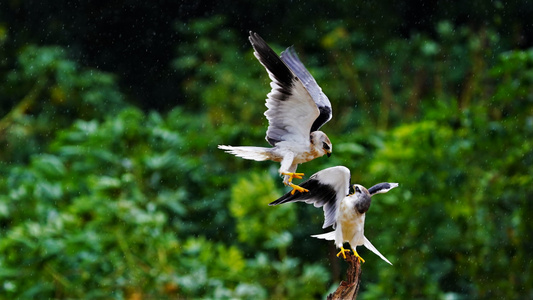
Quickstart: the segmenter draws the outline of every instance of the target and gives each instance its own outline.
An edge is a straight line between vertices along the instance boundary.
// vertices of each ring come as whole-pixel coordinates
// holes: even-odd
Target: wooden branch
[[[327,300],[337,300],[352,299],[356,299],[359,290],[362,270],[361,265],[358,259],[350,252],[347,255],[346,261],[349,265],[346,273],[347,281],[342,281],[337,289],[334,293],[328,295]]]

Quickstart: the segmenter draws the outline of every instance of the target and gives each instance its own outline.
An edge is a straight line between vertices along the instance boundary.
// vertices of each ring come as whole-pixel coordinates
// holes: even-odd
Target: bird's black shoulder
[[[319,106],[318,108],[320,113],[316,120],[314,122],[311,128],[311,132],[317,131],[323,125],[331,119],[332,112],[331,107],[327,106]]]

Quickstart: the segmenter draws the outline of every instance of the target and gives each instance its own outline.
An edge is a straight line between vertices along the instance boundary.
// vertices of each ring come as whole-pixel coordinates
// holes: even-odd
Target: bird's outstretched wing
[[[385,183],[380,183],[375,185],[368,189],[369,192],[371,196],[381,193],[386,193],[392,189],[396,187],[398,187],[398,183],[391,183],[383,182]]]
[[[309,192],[303,193],[296,193],[293,195],[289,192],[268,205],[275,205],[292,202],[304,202],[308,204],[312,204],[316,207],[323,207],[325,219],[323,228],[333,225],[335,227],[337,220],[339,202],[348,194],[350,181],[350,172],[345,166],[337,166],[322,170],[314,174],[306,181],[299,185],[302,187],[309,190]]]
[[[318,107],[320,114],[311,127],[311,132],[318,130],[323,125],[329,121],[332,117],[332,111],[331,104],[327,96],[323,92],[321,88],[317,83],[313,76],[308,71],[300,60],[293,47],[291,46],[281,53],[280,57],[291,70],[300,80],[303,84]]]
[[[266,135],[266,139],[272,146],[281,141],[292,141],[298,143],[309,143],[309,136],[312,127],[316,119],[320,116],[320,112],[311,95],[302,82],[257,33],[250,32],[249,39],[254,49],[254,55],[266,69],[271,80],[271,91],[267,96],[266,103],[267,109],[265,115],[269,123]]]

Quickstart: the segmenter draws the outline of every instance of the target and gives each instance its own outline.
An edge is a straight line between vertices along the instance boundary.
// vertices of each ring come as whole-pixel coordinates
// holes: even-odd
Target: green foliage
[[[292,235],[288,230],[295,225],[295,211],[293,206],[283,206],[279,209],[271,209],[265,213],[263,210],[272,200],[278,198],[282,195],[276,191],[274,180],[270,177],[262,177],[257,174],[253,173],[249,175],[250,179],[242,178],[233,185],[229,209],[233,216],[238,220],[236,229],[238,233],[240,241],[247,243],[253,247],[257,247],[264,246],[276,248],[287,248],[292,241]]]
[[[410,268],[418,271],[411,273],[396,273],[389,270],[379,271],[380,286],[373,286],[368,293],[377,297],[392,297],[399,294],[413,298],[430,296],[435,298],[443,292],[442,287],[446,287],[449,293],[472,295],[481,298],[507,297],[520,298],[524,292],[519,286],[529,286],[532,282],[529,275],[515,277],[515,273],[530,274],[530,266],[522,263],[532,249],[532,244],[516,238],[518,233],[524,233],[525,220],[530,220],[523,213],[531,208],[527,199],[531,198],[533,178],[529,162],[533,156],[531,140],[533,136],[530,125],[532,102],[528,94],[514,87],[517,83],[532,92],[527,76],[514,76],[515,81],[500,81],[490,106],[473,106],[448,117],[441,111],[442,122],[426,121],[400,126],[392,131],[385,147],[377,152],[370,169],[371,173],[380,178],[393,178],[404,173],[401,182],[402,196],[389,195],[382,205],[373,209],[374,214],[384,214],[393,209],[398,213],[386,223],[368,222],[372,227],[381,232],[381,237],[392,245],[400,245],[402,259],[397,265],[399,269]],[[530,73],[532,65],[526,63],[514,67],[522,71],[506,69],[512,56],[528,57],[527,53],[503,54],[501,60],[489,73],[507,77],[509,71],[524,74]],[[505,89],[510,99],[516,99],[513,106],[498,101],[498,94]],[[450,118],[459,118],[459,124],[443,122]],[[426,283],[425,276],[431,276],[431,286]],[[514,112],[509,115],[505,110]]]
[[[267,76],[262,66],[256,63],[251,49],[247,49],[245,59],[239,46],[241,39],[233,30],[224,28],[225,18],[221,16],[208,19],[201,19],[191,24],[178,25],[177,31],[188,41],[178,48],[178,56],[173,63],[174,67],[180,72],[185,72],[191,75],[182,82],[186,97],[202,99],[202,101],[189,101],[187,106],[194,109],[202,108],[207,112],[212,123],[221,126],[230,126],[235,133],[235,125],[244,122],[248,124],[258,125],[262,124],[262,120],[256,117],[264,112],[264,103],[259,99],[264,99],[269,89]],[[241,117],[237,120],[231,116],[237,113]],[[263,78],[263,83],[258,83],[256,78]],[[253,85],[258,85],[258,89],[249,89]]]
[[[56,131],[69,125],[76,119],[100,119],[107,114],[117,113],[124,106],[122,93],[117,90],[115,76],[97,70],[80,68],[75,61],[71,60],[64,49],[52,46],[40,47],[31,45],[22,49],[17,58],[16,67],[6,73],[3,85],[0,86],[0,99],[3,99],[0,111],[4,117],[0,121],[0,141],[7,146],[0,150],[1,161],[22,161],[32,154],[42,151]],[[13,107],[7,105],[14,102],[19,104]]]
[[[182,76],[180,101],[187,103],[166,113],[146,112],[125,104],[115,75],[81,67],[64,48],[27,46],[1,63],[3,82],[0,86],[2,104],[0,170],[0,294],[13,298],[208,298],[279,299],[323,298],[330,288],[338,285],[344,263],[340,260],[326,258],[333,244],[309,237],[321,231],[323,211],[302,203],[268,207],[285,190],[277,173],[278,163],[245,161],[217,150],[217,144],[265,146],[264,98],[269,89],[268,78],[243,36],[228,26],[226,17],[219,16],[176,25],[180,40],[173,66]],[[368,42],[368,33],[354,30],[339,19],[314,25],[324,35],[319,41],[314,31],[293,32],[296,49],[332,102],[335,116],[323,129],[334,143],[333,157],[316,159],[299,167],[307,176],[328,166],[345,165],[352,170],[352,181],[368,186],[381,181],[400,182],[399,188],[375,198],[366,220],[366,235],[395,266],[389,266],[365,249],[358,249],[365,259],[361,299],[494,298],[515,299],[533,297],[530,256],[533,250],[531,221],[533,188],[533,50],[512,50],[492,28],[472,29],[440,21],[431,36],[414,32],[407,38],[382,38],[383,49]],[[4,25],[0,24],[0,44],[10,40]],[[278,53],[284,49],[268,39]]]
[[[202,157],[210,140],[194,128],[204,126],[205,119],[188,117],[179,108],[164,118],[154,113],[147,116],[135,108],[123,109],[116,117],[101,121],[76,121],[73,126],[60,132],[48,151],[32,156],[30,165],[8,168],[0,186],[6,195],[0,208],[3,238],[0,245],[3,288],[5,295],[100,298],[112,295],[117,298],[140,296],[149,297],[235,297],[254,298],[258,295],[266,298],[274,293],[278,298],[319,294],[325,289],[327,271],[320,265],[301,263],[296,259],[285,256],[279,260],[267,254],[253,254],[256,258],[245,259],[247,254],[226,238],[234,231],[228,214],[217,214],[225,205],[215,204],[221,179],[215,175],[223,170],[215,164],[196,171],[199,162],[211,160]],[[272,210],[272,214],[264,219],[257,207],[278,196],[271,178],[255,194],[264,198],[257,203],[253,193],[244,196],[255,208],[256,221],[272,227],[266,234],[258,230],[257,235],[266,237],[266,245],[259,244],[253,251],[287,248],[287,233],[279,233],[277,229],[286,230],[294,221],[294,209],[288,206],[281,210]],[[250,224],[251,218],[240,211],[235,213],[238,224]],[[278,288],[275,278],[284,278],[292,287]],[[286,219],[285,223],[276,221],[278,217]],[[254,183],[259,187],[260,178]],[[205,218],[216,214],[217,218]],[[264,196],[266,190],[271,197]]]

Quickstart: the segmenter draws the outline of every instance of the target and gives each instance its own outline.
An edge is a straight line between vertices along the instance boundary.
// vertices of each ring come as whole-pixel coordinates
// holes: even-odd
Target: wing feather
[[[332,117],[332,109],[331,104],[327,96],[323,92],[319,85],[300,60],[293,47],[291,46],[281,53],[281,58],[283,61],[301,81],[307,90],[317,106],[320,112],[320,114],[314,122],[311,128],[311,132],[318,130],[323,125],[329,121]]]
[[[298,192],[293,195],[289,192],[268,205],[275,205],[293,202],[304,202],[308,204],[312,204],[316,207],[323,207],[325,220],[323,226],[323,228],[336,224],[338,215],[338,203],[349,193],[350,177],[350,171],[345,167],[341,166],[337,166],[322,170],[312,175],[307,181],[303,182],[300,186],[309,190],[309,192],[302,193]]]
[[[272,90],[267,94],[266,105],[267,109],[265,115],[269,123],[266,135],[266,139],[272,146],[281,141],[292,141],[298,143],[309,143],[309,135],[314,122],[320,115],[320,111],[312,97],[302,82],[257,33],[250,32],[250,41],[254,49],[254,54],[267,71],[269,78],[273,81],[270,83]]]
[[[385,193],[396,187],[398,187],[398,183],[392,183],[384,182],[375,185],[368,189],[369,192],[371,196],[372,196],[379,193]]]

